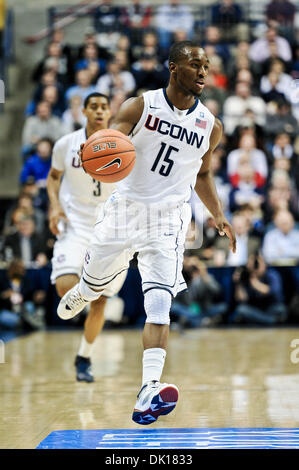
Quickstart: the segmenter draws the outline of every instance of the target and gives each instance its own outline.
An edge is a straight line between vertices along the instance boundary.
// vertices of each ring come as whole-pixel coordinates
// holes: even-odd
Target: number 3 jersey
[[[123,180],[116,184],[118,192],[130,198],[149,204],[154,203],[175,205],[189,200],[191,191],[195,184],[197,174],[202,164],[202,158],[209,148],[210,142],[210,137],[214,124],[215,118],[207,108],[197,99],[192,107],[186,110],[179,110],[175,108],[168,98],[165,89],[144,92],[144,109],[141,117],[129,137],[136,148],[136,161],[132,172]]]
[[[80,164],[78,153],[81,144],[86,142],[87,138],[85,128],[82,128],[59,139],[54,145],[52,159],[52,167],[60,171],[64,172],[60,188],[59,199],[71,226],[75,229],[84,230],[84,227],[91,226],[94,224],[96,216],[96,208],[98,204],[106,201],[115,188],[115,184],[101,183],[95,180],[83,170]]]

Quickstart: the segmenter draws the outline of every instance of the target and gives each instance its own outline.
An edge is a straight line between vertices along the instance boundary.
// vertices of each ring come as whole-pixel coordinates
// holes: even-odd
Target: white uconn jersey
[[[195,103],[190,109],[181,111],[175,108],[169,100],[164,88],[143,93],[144,109],[141,117],[130,136],[136,150],[136,161],[132,172],[123,180],[116,185],[119,192],[130,198],[149,204],[154,203],[176,205],[190,199],[191,191],[195,184],[197,174],[202,164],[202,158],[209,148],[209,142],[214,123],[214,117],[206,107],[197,99]]]
[[[85,143],[87,139],[86,134],[86,130],[83,128],[59,139],[54,146],[52,160],[52,167],[60,171],[64,172],[60,188],[59,199],[68,219],[73,226],[85,224],[90,225],[94,223],[96,208],[99,203],[106,201],[115,188],[115,184],[100,183],[87,174],[80,165],[79,157],[77,153],[80,148],[80,144]]]

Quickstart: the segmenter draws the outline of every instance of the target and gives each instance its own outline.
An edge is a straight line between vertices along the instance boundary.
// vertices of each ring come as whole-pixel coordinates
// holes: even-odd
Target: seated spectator
[[[281,25],[289,26],[293,26],[296,9],[295,5],[291,1],[287,0],[273,0],[267,4],[265,13],[268,21],[274,21]]]
[[[104,0],[97,8],[94,13],[94,23],[96,30],[98,33],[98,42],[105,48],[109,51],[113,52],[124,27],[121,16],[121,11],[120,7],[113,5],[111,0]]]
[[[272,174],[269,188],[267,194],[265,204],[263,208],[264,214],[264,220],[266,224],[272,221],[273,218],[276,213],[281,210],[290,210],[298,220],[299,219],[298,202],[298,192],[296,189],[295,182],[292,181],[286,170],[279,169],[275,169]]]
[[[77,70],[75,77],[76,84],[67,89],[65,95],[65,99],[68,103],[73,96],[80,96],[82,105],[83,105],[85,98],[90,94],[97,91],[95,86],[91,84],[92,78],[90,71],[87,69]]]
[[[254,136],[249,134],[244,134],[240,139],[238,148],[229,153],[227,159],[227,171],[230,182],[235,187],[237,187],[240,179],[238,172],[239,163],[250,163],[254,169],[255,177],[255,182],[257,187],[264,187],[268,173],[267,161],[266,156],[262,151],[256,148],[256,140]]]
[[[185,255],[183,268],[184,276],[187,282],[188,287],[188,291],[183,292],[178,294],[172,304],[170,313],[172,320],[178,318],[181,325],[186,326],[206,326],[214,324],[221,323],[228,307],[226,303],[221,300],[221,296],[222,290],[220,285],[212,275],[208,273],[206,266],[196,256],[186,257]]]
[[[268,74],[263,76],[262,77],[260,83],[260,91],[262,95],[267,97],[267,94],[274,90],[276,90],[280,94],[287,100],[289,100],[290,88],[291,90],[293,80],[291,76],[285,73],[285,66],[283,62],[279,59],[275,59],[271,61],[271,63]],[[273,82],[273,75],[276,75],[277,79],[275,85]]]
[[[25,162],[21,171],[20,178],[21,185],[23,184],[31,177],[33,177],[36,184],[40,187],[46,187],[46,181],[51,164],[51,160],[53,144],[52,140],[47,138],[43,138],[37,143],[36,148],[36,153],[29,157]]]
[[[3,232],[5,236],[15,233],[17,229],[16,224],[17,220],[24,216],[28,216],[33,217],[36,225],[36,233],[42,233],[45,227],[45,215],[43,211],[38,208],[34,208],[33,203],[32,197],[28,194],[21,193],[16,203],[14,203],[10,209],[6,212],[5,216]]]
[[[248,36],[248,29],[243,21],[243,16],[242,7],[237,3],[232,0],[221,0],[212,6],[211,19],[212,25],[218,26],[221,32],[222,36],[222,40],[228,42],[236,42],[238,39],[243,38]],[[242,28],[239,27],[242,25]]]
[[[220,114],[220,107],[217,101],[212,99],[209,99],[204,101],[204,104],[212,114],[216,117],[218,117]]]
[[[62,84],[57,80],[57,74],[52,70],[46,70],[43,74],[39,83],[33,94],[32,100],[28,103],[25,112],[25,116],[34,115],[36,111],[36,106],[39,101],[48,100],[48,96],[44,97],[44,91],[47,87],[52,86],[56,88],[56,92],[58,96],[57,103],[58,112],[53,114],[61,115],[59,113],[63,112],[65,108],[64,95],[64,88]],[[51,102],[51,96],[50,99]]]
[[[217,88],[220,88],[226,90],[228,87],[228,82],[226,74],[224,72],[223,65],[221,57],[215,54],[209,54],[208,53],[210,63],[209,74],[213,76],[214,83]]]
[[[293,146],[292,146],[290,137],[286,132],[285,134],[284,132],[279,134],[275,137],[274,144],[272,148],[272,155],[275,159],[279,159],[283,158],[290,159],[293,157],[294,151]]]
[[[46,255],[47,247],[43,235],[36,233],[35,223],[33,217],[26,216],[21,218],[17,223],[17,232],[11,235],[5,237],[3,250],[4,252],[4,259],[9,262],[14,258],[21,258],[26,268],[35,265],[35,266],[40,267],[45,266],[49,261]]]
[[[248,204],[255,209],[261,210],[261,206],[264,199],[263,196],[263,192],[257,186],[255,176],[256,175],[253,166],[248,162],[243,162],[239,164],[237,171],[239,181],[235,187],[231,189],[229,196],[229,207],[231,212],[234,212],[240,209],[244,204]]]
[[[9,264],[7,271],[0,271],[0,328],[9,329],[39,329],[45,326],[44,318],[45,310],[46,293],[39,281],[39,275],[34,276],[34,283],[32,276],[28,275],[23,262],[19,259],[15,259]]]
[[[112,98],[117,92],[122,91],[128,96],[133,93],[135,88],[136,84],[135,80],[131,72],[127,71],[121,71],[121,66],[115,57],[108,62],[107,67],[107,73],[101,77],[99,79],[96,86],[96,91],[104,94]]]
[[[260,247],[260,239],[255,235],[251,234],[251,228],[248,218],[236,212],[232,218],[232,225],[235,231],[237,243],[236,248],[236,252],[234,253],[229,250],[229,245],[228,240],[223,237],[218,236],[215,243],[214,252],[214,257],[213,262],[215,266],[242,266],[247,264],[249,256],[257,252]]]
[[[225,133],[230,136],[234,131],[240,120],[248,109],[252,110],[254,114],[256,123],[261,126],[264,126],[266,114],[266,107],[265,103],[261,97],[252,95],[250,86],[246,83],[242,82],[237,82],[235,90],[235,95],[230,96],[224,101],[223,109],[224,117],[223,115]]]
[[[150,31],[143,34],[142,39],[142,43],[137,45],[133,46],[131,50],[132,56],[132,62],[138,61],[142,55],[146,54],[153,55],[157,57],[159,62],[162,63],[167,57],[164,57],[158,42],[158,36],[154,31]]]
[[[290,138],[295,139],[299,132],[299,127],[296,118],[293,116],[290,103],[285,100],[281,100],[276,107],[276,106],[269,108],[266,117],[265,133],[266,133],[270,141],[274,140],[276,135],[282,133],[289,134]]]
[[[249,58],[253,61],[260,64],[268,60],[271,56],[275,56],[281,59],[285,62],[290,62],[292,59],[292,53],[291,48],[289,42],[285,38],[278,35],[276,28],[272,26],[268,28],[264,36],[254,41],[251,45],[249,51]]]
[[[54,29],[51,36],[51,42],[56,43],[59,45],[63,55],[67,57],[68,59],[68,64],[71,65],[73,60],[74,48],[73,46],[66,42],[65,37],[65,31],[61,28],[54,28]]]
[[[72,65],[68,56],[63,53],[61,46],[58,42],[49,42],[46,47],[46,54],[44,58],[37,64],[33,71],[32,76],[32,80],[39,83],[43,74],[47,70],[51,70],[56,72],[58,81],[65,86],[69,85],[73,80],[73,72]]]
[[[39,140],[43,138],[49,138],[54,141],[58,140],[63,134],[63,131],[60,118],[51,114],[51,107],[49,103],[45,101],[38,102],[36,109],[36,115],[27,117],[25,123],[22,134],[23,155],[29,155],[34,149],[34,147]]]
[[[236,270],[233,276],[233,280],[235,285],[234,299],[237,305],[235,310],[229,319],[229,323],[245,323],[271,325],[278,323],[284,323],[287,318],[287,310],[284,303],[282,282],[279,274],[274,270],[267,267],[265,261],[261,255],[254,254],[250,256],[246,267],[240,268]]]
[[[99,54],[98,49],[96,44],[91,43],[84,46],[82,53],[83,57],[76,62],[74,68],[76,72],[83,69],[87,69],[92,72],[93,77],[92,84],[96,82],[100,75],[103,75],[106,71],[106,66],[107,60],[100,58],[98,54]]]
[[[201,96],[201,101],[205,104],[207,100],[214,100],[218,103],[219,107],[220,114],[222,114],[224,102],[225,102],[227,95],[226,91],[223,89],[217,87],[215,82],[215,78],[211,75],[208,75],[205,80],[205,86],[203,92]]]
[[[280,210],[275,215],[273,221],[275,227],[269,230],[264,237],[263,248],[263,254],[265,259],[268,264],[283,265],[296,265],[299,260],[299,229],[295,226],[293,214],[287,210]]]
[[[202,45],[205,49],[208,45],[212,53],[218,55],[222,59],[222,63],[226,64],[230,57],[230,52],[229,48],[227,44],[223,43],[220,30],[217,26],[210,25],[206,28]]]
[[[127,6],[122,10],[123,22],[130,36],[132,44],[141,44],[142,36],[145,30],[149,28],[151,24],[152,14],[152,9],[149,5],[145,5],[139,0],[132,0],[132,4]]]
[[[255,113],[251,109],[247,109],[244,114],[240,119],[239,123],[236,127],[226,147],[229,152],[239,147],[239,143],[241,139],[244,135],[248,135],[252,136],[255,140],[256,144],[255,145],[256,148],[262,150],[264,153],[265,143],[264,130],[262,126],[261,126],[255,122]]]
[[[85,126],[87,121],[85,116],[83,115],[82,108],[82,104],[80,96],[75,95],[70,99],[69,106],[65,111],[62,116],[62,121],[65,135],[66,134],[73,132]]]
[[[156,56],[145,54],[140,57],[139,61],[134,63],[132,67],[132,72],[136,82],[136,89],[138,94],[138,90],[152,90],[166,87],[169,79],[169,72],[167,68],[162,65],[158,63]]]
[[[48,204],[49,202],[46,188],[40,188],[36,183],[34,179],[34,177],[30,176],[25,183],[22,188],[22,193],[27,195],[32,198],[34,208],[38,208],[46,213],[48,209]]]
[[[155,23],[156,28],[159,38],[159,43],[161,48],[165,49],[169,48],[173,39],[173,33],[176,31],[185,31],[187,35],[187,39],[192,39],[194,27],[194,19],[190,8],[188,5],[182,4],[180,0],[169,0],[169,3],[158,7],[156,12]]]
[[[83,44],[79,47],[77,56],[77,60],[83,59],[85,47],[89,45],[92,45],[96,47],[97,51],[97,56],[101,59],[105,60],[106,61],[110,59],[111,55],[108,51],[106,47],[104,47],[98,43],[97,34],[95,29],[91,27],[87,27],[85,30]]]

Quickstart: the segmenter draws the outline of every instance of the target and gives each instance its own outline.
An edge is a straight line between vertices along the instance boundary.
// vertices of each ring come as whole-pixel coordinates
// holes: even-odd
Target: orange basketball
[[[114,129],[104,129],[96,132],[90,136],[84,145],[82,152],[82,164],[84,171],[95,179],[105,183],[110,183],[119,181],[126,177],[133,169],[135,162],[136,155],[134,146],[128,136]]]

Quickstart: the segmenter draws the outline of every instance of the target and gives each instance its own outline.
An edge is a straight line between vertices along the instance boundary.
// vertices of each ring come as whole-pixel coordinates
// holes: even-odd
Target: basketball
[[[96,132],[89,137],[84,146],[82,152],[82,164],[84,171],[98,181],[106,183],[111,183],[119,181],[125,178],[133,169],[135,162],[136,155],[134,146],[128,136],[114,129],[104,129]]]

